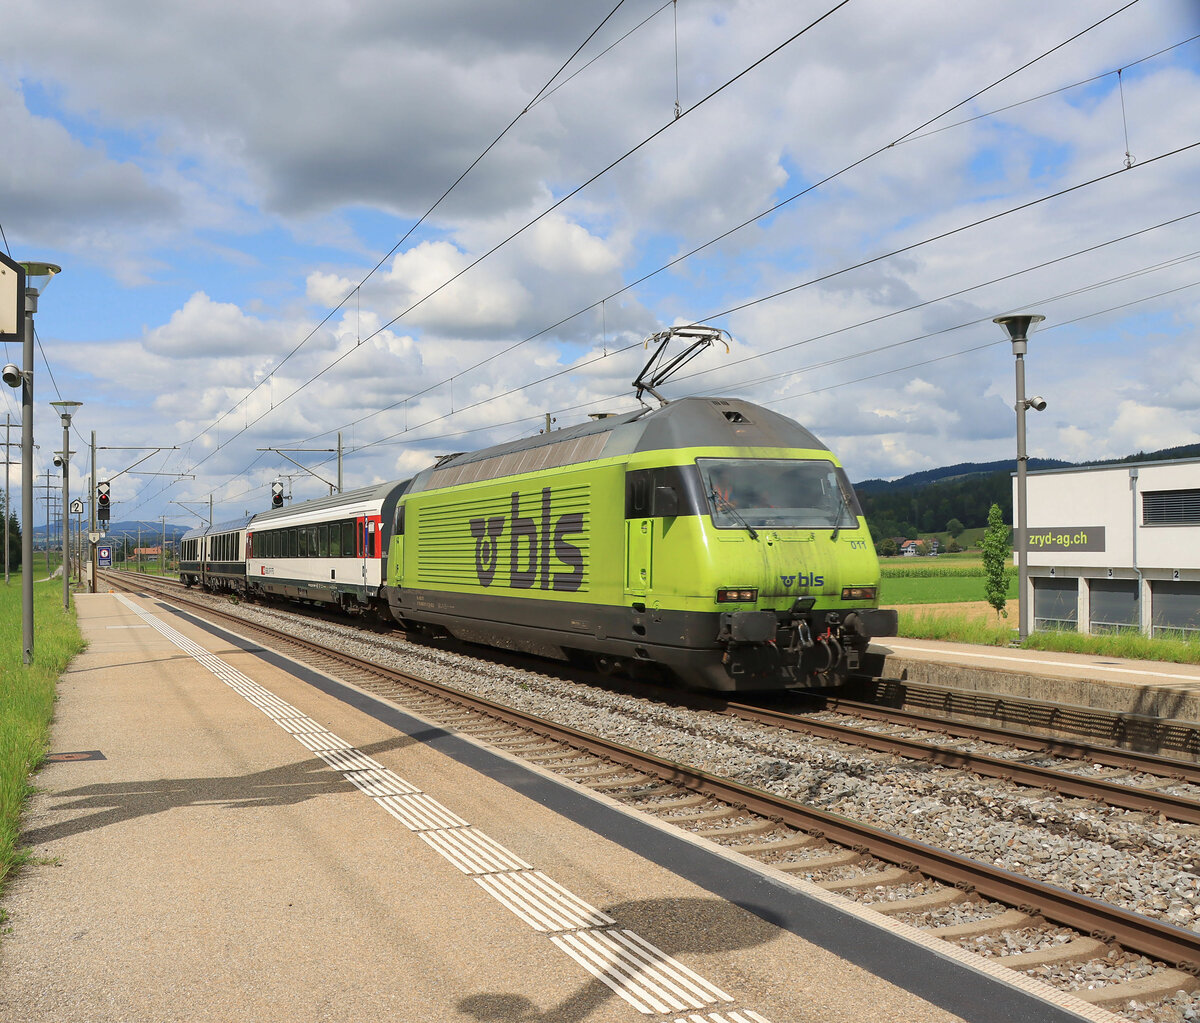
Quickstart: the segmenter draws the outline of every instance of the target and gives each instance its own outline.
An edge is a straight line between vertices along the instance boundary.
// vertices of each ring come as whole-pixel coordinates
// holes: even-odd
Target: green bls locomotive
[[[560,657],[585,658],[607,669],[630,669],[641,663],[665,666],[685,685],[723,691],[838,684],[849,674],[876,674],[883,659],[867,650],[870,637],[895,635],[896,612],[878,609],[879,566],[861,509],[837,458],[802,425],[764,408],[736,399],[688,398],[471,453],[447,456],[412,479],[397,508],[387,561],[387,598],[392,615],[409,627],[442,629],[463,640]]]

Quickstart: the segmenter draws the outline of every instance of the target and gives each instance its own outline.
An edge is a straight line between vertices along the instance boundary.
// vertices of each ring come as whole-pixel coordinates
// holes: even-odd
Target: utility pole
[[[11,459],[11,442],[10,438],[11,424],[11,415],[6,412],[5,470],[5,497],[4,506],[5,510],[4,533],[4,574],[6,587],[10,582],[10,523],[11,517],[10,490],[9,482]]]
[[[45,539],[46,549],[46,568],[48,575],[50,570],[50,538],[52,521],[51,514],[51,501],[50,497],[51,491],[59,488],[52,483],[53,477],[50,473],[45,473],[41,478],[48,482],[35,485],[35,489],[45,489],[46,521]]]
[[[89,505],[89,533],[95,533],[97,524],[96,513],[96,491],[97,487],[96,466],[96,435],[94,429],[90,434],[91,466]],[[90,551],[90,570],[89,591],[94,594],[96,590],[96,577],[98,569],[97,549],[95,543],[89,543]]]

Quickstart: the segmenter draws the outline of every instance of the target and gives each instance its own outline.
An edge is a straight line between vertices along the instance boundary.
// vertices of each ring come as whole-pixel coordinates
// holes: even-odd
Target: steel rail
[[[922,741],[872,732],[853,726],[812,720],[787,713],[743,704],[728,704],[728,712],[737,718],[831,739],[878,751],[966,770],[982,775],[1078,797],[1100,801],[1123,809],[1160,814],[1174,820],[1200,825],[1200,801],[1186,797],[1125,785],[1099,778],[1088,778],[1049,768],[1035,766],[978,753],[937,746]]]
[[[511,724],[530,729],[587,752],[661,778],[679,786],[876,857],[950,885],[1018,908],[1200,975],[1200,933],[1171,925],[951,852],[693,768],[562,725],[451,687],[411,676],[235,616],[187,601],[181,601],[208,613],[352,666],[492,715]]]
[[[823,701],[825,708],[839,713],[854,714],[899,725],[938,731],[958,737],[1009,745],[1035,752],[1045,752],[1052,755],[1082,759],[1109,766],[1133,770],[1200,785],[1200,764],[1145,752],[1080,742],[1056,737],[1031,735],[1027,732],[996,726],[964,723],[922,713],[878,706],[831,696],[816,698]]]

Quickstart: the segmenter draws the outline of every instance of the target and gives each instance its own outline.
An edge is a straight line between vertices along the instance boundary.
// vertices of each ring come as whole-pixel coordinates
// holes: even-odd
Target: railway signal
[[[280,481],[274,481],[271,486],[271,508],[276,509],[280,508],[284,505],[283,488],[283,483]]]
[[[97,510],[97,521],[106,523],[110,521],[110,485],[108,481],[102,481],[97,484],[97,502],[96,506]]]

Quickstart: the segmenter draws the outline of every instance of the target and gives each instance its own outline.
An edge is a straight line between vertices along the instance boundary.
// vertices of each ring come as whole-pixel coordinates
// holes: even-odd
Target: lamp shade
[[[61,267],[53,263],[29,261],[21,263],[26,275],[26,290],[34,290],[40,294],[48,284],[51,278],[61,272]]]

